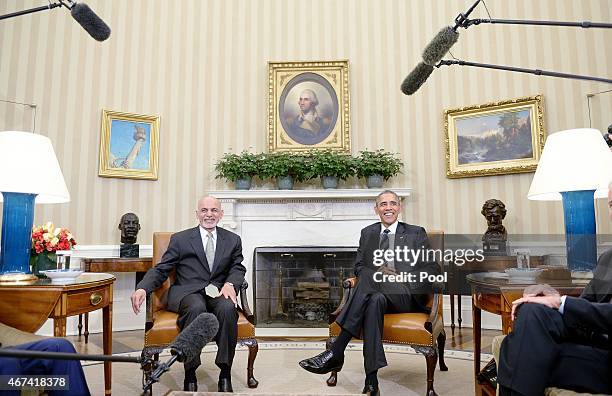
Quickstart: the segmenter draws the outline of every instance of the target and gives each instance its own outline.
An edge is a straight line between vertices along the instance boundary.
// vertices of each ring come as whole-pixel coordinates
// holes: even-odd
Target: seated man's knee
[[[551,324],[555,320],[555,316],[560,316],[558,311],[544,305],[535,303],[523,303],[518,308],[514,325],[514,328],[520,327],[535,322],[546,324]]]
[[[226,299],[222,297],[219,297],[220,299],[217,304],[216,311],[216,315],[219,319],[222,318],[228,318],[237,319],[238,314],[236,307],[231,299]]]
[[[370,296],[370,300],[368,305],[377,306],[382,306],[386,305],[386,297],[381,293],[374,293]]]
[[[71,342],[63,338],[50,338],[39,341],[38,347],[37,349],[45,351],[60,352],[72,353],[76,353],[76,350]]]

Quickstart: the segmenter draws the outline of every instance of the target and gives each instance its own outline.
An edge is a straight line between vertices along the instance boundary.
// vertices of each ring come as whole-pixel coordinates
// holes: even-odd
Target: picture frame
[[[522,173],[535,171],[543,149],[545,138],[542,103],[543,99],[542,95],[532,96],[446,110],[444,114],[444,121],[446,156],[446,174],[448,178],[455,178]]]
[[[99,176],[105,177],[139,179],[148,180],[158,180],[159,130],[160,116],[135,114],[103,109],[100,139],[99,166]]]
[[[268,152],[286,151],[291,152],[302,152],[310,150],[329,150],[350,153],[350,108],[348,59],[335,61],[289,62],[268,62],[269,85],[268,110]]]

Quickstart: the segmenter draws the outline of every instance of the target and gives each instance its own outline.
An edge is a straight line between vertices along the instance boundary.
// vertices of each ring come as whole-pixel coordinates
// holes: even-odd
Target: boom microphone
[[[424,83],[434,70],[434,67],[430,65],[423,62],[420,62],[413,70],[404,80],[401,86],[401,91],[407,95],[411,95],[419,89]]]
[[[434,66],[437,64],[457,41],[460,34],[448,25],[439,31],[439,32],[430,42],[424,50],[422,56],[424,61],[427,65]]]
[[[421,87],[433,71],[434,67],[441,61],[444,56],[458,40],[459,34],[453,27],[447,26],[440,30],[436,36],[431,40],[424,50],[422,56],[423,59],[404,80],[401,86],[401,91],[407,95],[411,95]]]
[[[152,372],[148,381],[143,386],[144,391],[150,389],[154,382],[158,382],[162,374],[169,371],[171,365],[176,361],[182,362],[189,361],[198,356],[199,356],[204,346],[216,336],[219,328],[219,324],[217,319],[212,313],[202,313],[184,329],[179,334],[170,346],[172,357],[167,361],[161,364]]]
[[[71,12],[72,16],[88,33],[91,37],[98,41],[105,41],[110,35],[111,31],[108,25],[99,17],[93,12],[89,6],[83,3],[72,5]]]
[[[216,336],[219,328],[219,323],[216,317],[210,313],[202,313],[182,331],[178,335],[170,346],[172,355],[177,355],[177,360],[180,362],[188,361],[201,354],[202,348]]]

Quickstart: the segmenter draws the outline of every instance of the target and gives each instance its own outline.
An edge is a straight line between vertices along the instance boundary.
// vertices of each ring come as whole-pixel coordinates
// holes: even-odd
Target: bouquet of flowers
[[[52,222],[48,222],[41,226],[34,226],[32,230],[32,244],[30,262],[32,272],[36,274],[44,270],[56,268],[56,256],[55,252],[58,250],[68,250],[75,246],[76,242],[73,236],[68,229],[56,227]]]

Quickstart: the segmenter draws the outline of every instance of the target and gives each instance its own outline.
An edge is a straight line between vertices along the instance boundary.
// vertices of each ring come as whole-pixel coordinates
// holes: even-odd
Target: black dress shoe
[[[195,371],[197,371],[194,369],[188,369],[190,370],[185,370],[184,385],[183,391],[189,391],[193,392],[197,391],[197,379]]]
[[[369,385],[365,385],[362,391],[362,394],[368,394],[371,396],[379,396],[379,391],[378,384],[375,385],[371,384],[367,384]]]
[[[218,392],[226,392],[233,393],[233,390],[231,382],[231,378],[220,378],[218,384]]]
[[[198,388],[197,383],[197,381],[191,381],[185,380],[184,382],[184,386],[183,390],[185,391],[192,392],[196,392]]]
[[[325,374],[334,371],[339,372],[342,368],[344,360],[344,356],[340,359],[336,358],[331,350],[327,350],[311,358],[300,361],[299,364],[302,368],[310,372],[318,374]]]

